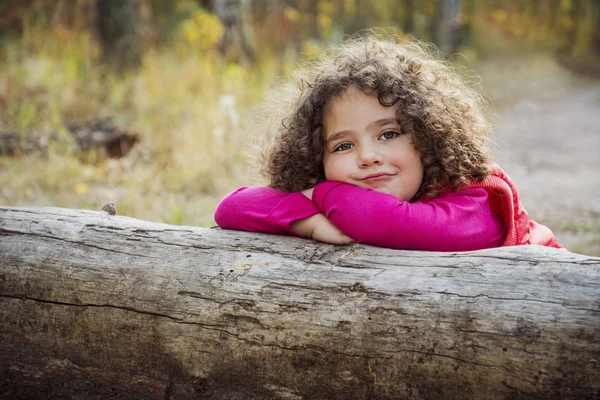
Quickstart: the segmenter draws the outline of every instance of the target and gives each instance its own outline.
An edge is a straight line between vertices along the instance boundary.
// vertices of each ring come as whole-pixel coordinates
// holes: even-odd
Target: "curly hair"
[[[485,115],[486,100],[457,74],[451,65],[432,56],[425,45],[416,41],[398,43],[392,38],[380,39],[371,33],[345,41],[295,73],[295,91],[277,130],[270,135],[271,140],[263,154],[263,173],[270,181],[270,186],[281,191],[294,192],[306,189],[326,180],[323,164],[324,148],[323,123],[329,104],[352,86],[369,95],[376,96],[383,106],[396,107],[396,118],[403,132],[412,134],[413,147],[420,153],[424,169],[423,183],[413,200],[421,197],[436,198],[444,191],[464,188],[471,179],[483,181],[490,173],[486,143],[490,125]]]

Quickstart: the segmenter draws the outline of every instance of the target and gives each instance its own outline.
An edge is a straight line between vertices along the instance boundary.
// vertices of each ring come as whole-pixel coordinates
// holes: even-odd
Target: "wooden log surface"
[[[460,253],[439,253],[390,250],[363,245],[333,246],[296,238],[153,223],[101,212],[52,208],[0,208],[0,398],[179,399],[598,399],[600,395],[600,259],[536,246],[512,247]]]

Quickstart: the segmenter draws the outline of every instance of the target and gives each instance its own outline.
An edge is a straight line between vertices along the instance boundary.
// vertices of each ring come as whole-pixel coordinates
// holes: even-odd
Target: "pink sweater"
[[[487,191],[482,188],[471,188],[456,192],[447,193],[431,201],[409,203],[390,195],[344,183],[327,181],[319,184],[313,190],[312,201],[301,193],[286,193],[265,187],[243,187],[226,196],[217,207],[214,219],[221,228],[248,231],[300,236],[289,227],[292,222],[322,213],[339,229],[357,242],[396,249],[442,251],[468,251],[501,246],[506,235],[506,229],[500,217],[494,214],[490,208]]]

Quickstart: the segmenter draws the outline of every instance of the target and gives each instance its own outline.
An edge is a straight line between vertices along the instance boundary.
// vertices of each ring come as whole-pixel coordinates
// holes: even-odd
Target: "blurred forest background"
[[[435,43],[444,55],[470,76],[481,75],[481,86],[490,99],[497,135],[497,158],[520,187],[529,214],[554,229],[562,243],[577,252],[600,255],[600,195],[597,175],[600,120],[600,3],[596,0],[232,0],[0,0],[0,204],[11,206],[53,206],[99,210],[108,200],[116,203],[119,215],[174,224],[212,226],[214,207],[225,194],[238,186],[258,183],[247,153],[253,106],[268,101],[268,89],[288,76],[299,63],[317,56],[326,47],[364,29],[378,27],[400,37],[410,36]]]

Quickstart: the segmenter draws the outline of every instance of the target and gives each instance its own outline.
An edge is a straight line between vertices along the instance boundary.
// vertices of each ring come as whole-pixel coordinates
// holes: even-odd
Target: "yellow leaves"
[[[332,2],[319,2],[318,5],[318,14],[329,16],[334,15],[332,14],[336,11]]]
[[[490,13],[490,17],[494,22],[499,23],[503,23],[507,21],[508,17],[508,15],[506,11],[502,9],[495,9]]]
[[[185,21],[182,25],[182,28],[183,34],[186,40],[190,42],[195,42],[199,37],[199,32],[197,28],[193,22],[188,20],[189,21]]]
[[[561,0],[560,3],[560,9],[567,12],[571,10],[573,8],[573,4],[572,0]]]
[[[218,17],[201,9],[196,11],[185,21],[181,24],[181,34],[185,41],[189,44],[201,50],[205,50],[213,48],[219,43],[224,32],[224,28]]]
[[[530,25],[526,15],[522,13],[513,11],[510,13],[503,9],[496,8],[490,12],[489,17],[490,21],[496,25],[502,27],[503,31],[513,37],[521,37],[527,33],[526,27]]]
[[[353,16],[356,12],[356,5],[354,0],[344,0],[343,7],[345,14]]]
[[[331,29],[333,22],[332,18],[327,15],[319,14],[317,17],[317,22],[321,31],[325,37],[328,35]]]
[[[310,58],[315,58],[320,54],[322,53],[323,49],[323,48],[313,41],[307,41],[303,43],[303,47],[302,49],[304,54],[305,54]]]
[[[89,189],[86,183],[78,183],[73,186],[73,192],[79,195],[84,195],[88,193]]]
[[[300,13],[295,8],[288,6],[284,8],[284,17],[289,21],[293,22],[297,22],[300,18]]]
[[[222,81],[225,85],[225,90],[230,91],[234,91],[238,88],[244,85],[247,85],[249,80],[251,79],[250,72],[241,66],[237,64],[233,63],[229,63],[222,71]]]

